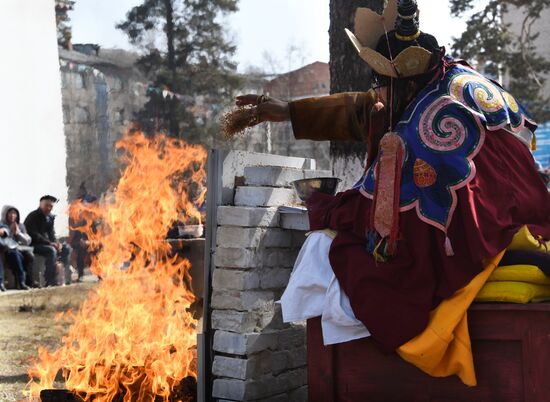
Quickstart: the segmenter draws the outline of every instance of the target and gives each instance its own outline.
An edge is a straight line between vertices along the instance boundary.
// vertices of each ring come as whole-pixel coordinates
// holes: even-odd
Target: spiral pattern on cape
[[[457,118],[450,115],[446,115],[442,118],[438,118],[441,111],[447,106],[454,103],[453,99],[449,97],[442,97],[433,103],[423,114],[419,123],[419,136],[423,144],[434,151],[441,152],[451,152],[461,147],[466,139],[467,135],[467,130],[463,123]]]

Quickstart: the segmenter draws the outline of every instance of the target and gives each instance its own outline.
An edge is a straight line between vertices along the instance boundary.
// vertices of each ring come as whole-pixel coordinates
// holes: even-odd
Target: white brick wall
[[[211,324],[214,331],[213,396],[217,401],[307,401],[307,357],[305,343],[305,327],[301,325],[291,325],[283,323],[279,304],[275,303],[280,297],[289,280],[292,268],[308,229],[306,213],[296,214],[279,213],[278,207],[296,205],[299,201],[290,185],[293,180],[311,177],[331,176],[331,172],[306,170],[294,168],[264,166],[244,168],[244,185],[236,189],[235,206],[219,206],[217,213],[216,249],[213,258],[215,266],[212,279]]]

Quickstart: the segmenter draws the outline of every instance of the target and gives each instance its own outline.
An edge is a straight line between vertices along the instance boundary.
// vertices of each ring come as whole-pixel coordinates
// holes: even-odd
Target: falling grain
[[[246,105],[235,109],[223,115],[220,122],[220,128],[222,133],[226,139],[230,139],[238,135],[243,135],[247,129],[257,124],[258,124],[257,115],[255,106]]]

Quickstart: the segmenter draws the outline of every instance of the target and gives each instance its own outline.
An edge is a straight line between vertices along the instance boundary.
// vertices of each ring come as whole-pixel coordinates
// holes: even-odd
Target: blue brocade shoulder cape
[[[473,160],[483,145],[486,133],[505,128],[517,135],[526,127],[534,132],[536,125],[523,107],[504,89],[468,66],[454,65],[447,70],[442,79],[427,86],[407,108],[394,130],[401,138],[405,146],[405,157],[403,162],[400,189],[400,212],[415,208],[420,219],[446,232],[457,204],[456,191],[467,184],[475,177],[476,168]],[[379,158],[370,167],[355,187],[369,198],[373,198],[376,178],[375,174]]]

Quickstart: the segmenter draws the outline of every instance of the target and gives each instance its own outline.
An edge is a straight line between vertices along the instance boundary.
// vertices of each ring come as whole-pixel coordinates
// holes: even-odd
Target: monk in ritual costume
[[[369,145],[365,173],[353,188],[333,196],[316,192],[307,202],[311,231],[298,258],[290,282],[281,300],[285,322],[321,316],[324,344],[334,344],[370,336],[385,351],[395,351],[430,374],[440,376],[456,374],[468,385],[475,385],[472,363],[459,363],[467,369],[438,371],[436,362],[431,369],[415,358],[426,354],[409,343],[426,332],[437,309],[490,268],[494,268],[517,232],[524,227],[542,243],[550,239],[550,194],[538,174],[531,151],[537,125],[518,101],[497,83],[485,77],[464,62],[451,59],[433,36],[419,30],[418,9],[415,0],[390,0],[383,16],[361,7],[356,13],[355,32],[348,34],[360,57],[372,67],[375,87],[366,93],[343,93],[288,102],[257,95],[244,95],[237,98],[237,106],[256,105],[257,122],[290,120],[296,139],[365,141]],[[466,321],[459,317],[452,325],[466,330],[464,343],[469,344]],[[465,304],[450,308],[464,315],[475,294]]]

